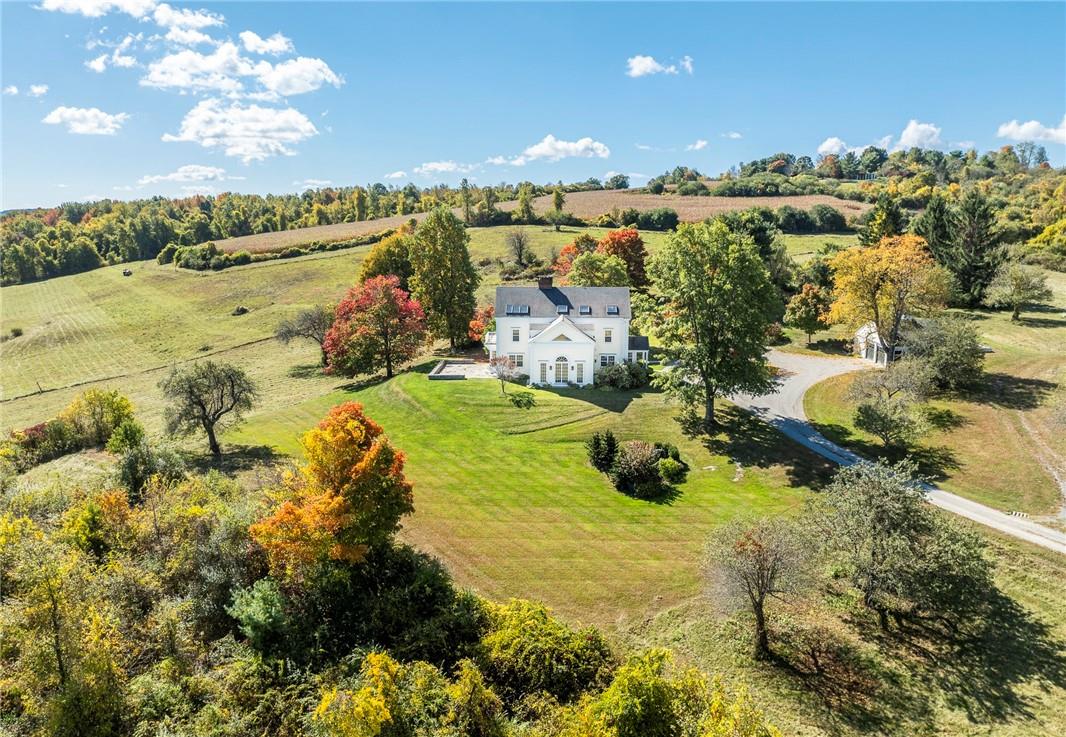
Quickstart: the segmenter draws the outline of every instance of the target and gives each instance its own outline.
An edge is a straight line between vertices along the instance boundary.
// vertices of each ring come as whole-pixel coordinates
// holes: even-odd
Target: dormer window
[[[607,305],[606,309],[607,315],[615,316],[619,316],[619,307],[616,305]]]
[[[505,309],[505,315],[524,316],[528,316],[530,313],[529,305],[506,304]]]
[[[569,306],[564,304],[556,305],[557,314],[564,315],[569,314]]]
[[[579,309],[580,316],[581,315],[587,316],[592,314],[591,306],[587,305],[581,305]]]
[[[530,313],[530,305],[519,305],[519,314],[527,317]]]

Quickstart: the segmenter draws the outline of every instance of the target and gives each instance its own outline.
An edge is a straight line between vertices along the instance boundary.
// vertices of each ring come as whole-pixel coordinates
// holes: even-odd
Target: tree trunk
[[[807,335],[807,347],[810,347],[812,339],[812,333],[808,332]]]
[[[1020,317],[1020,305],[1015,305],[1012,312],[1011,321],[1019,321]]]
[[[65,685],[67,678],[67,674],[62,650],[60,624],[58,614],[58,601],[51,583],[47,584],[50,607],[50,619],[52,630],[52,642],[54,654],[56,661],[60,685]]]
[[[210,452],[217,458],[221,456],[221,450],[215,434],[214,424],[204,423],[204,428],[208,437]]]
[[[715,399],[714,394],[709,391],[705,392],[705,407],[704,424],[706,429],[710,430],[714,428],[716,423],[715,418],[715,406],[714,408]]]
[[[771,658],[771,653],[768,641],[768,635],[766,626],[764,608],[762,602],[753,602],[753,609],[755,617],[756,641],[754,657],[758,660],[765,660]]]
[[[321,358],[321,366],[328,366],[328,355],[324,347],[325,346],[320,346]]]
[[[385,357],[386,361],[386,378],[392,378],[393,374],[393,367],[392,362],[391,351],[386,351]]]

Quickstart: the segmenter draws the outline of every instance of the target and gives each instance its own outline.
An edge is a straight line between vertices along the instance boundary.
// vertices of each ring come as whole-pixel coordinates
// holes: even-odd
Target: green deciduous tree
[[[184,369],[175,368],[159,385],[164,395],[170,402],[165,413],[167,431],[174,434],[187,435],[200,428],[206,433],[211,453],[217,457],[222,454],[216,433],[223,427],[231,427],[239,423],[258,397],[256,383],[239,367],[232,364],[203,361]]]
[[[749,238],[732,233],[722,222],[697,224],[682,224],[652,261],[651,272],[659,291],[669,300],[655,329],[668,353],[678,360],[674,370],[660,373],[656,383],[689,405],[703,404],[705,426],[713,427],[715,399],[737,392],[764,393],[772,387],[771,372],[765,356],[767,330],[775,304],[776,293],[754,244]]]
[[[406,291],[411,291],[409,281],[413,273],[413,269],[410,252],[412,245],[413,238],[407,230],[403,229],[383,239],[373,246],[364,260],[360,270],[359,281],[364,282],[374,277],[391,275],[400,278],[400,287]]]
[[[800,292],[793,296],[787,306],[784,317],[785,324],[801,330],[806,334],[808,346],[811,341],[812,333],[829,328],[829,311],[832,299],[828,292],[813,284],[803,284]]]
[[[411,280],[412,292],[425,311],[430,330],[435,336],[448,339],[453,349],[466,339],[468,327],[476,306],[475,292],[481,279],[471,261],[467,246],[469,238],[461,221],[447,209],[438,208],[419,224],[411,251],[413,274]]]
[[[985,297],[985,303],[993,307],[1006,307],[1012,310],[1011,321],[1019,321],[1022,308],[1050,299],[1053,295],[1047,284],[1046,275],[1037,267],[1024,265],[1016,262],[1009,262],[1001,265],[990,284]]]
[[[625,262],[617,256],[594,252],[581,254],[574,259],[570,269],[566,276],[567,283],[574,286],[597,287],[620,287],[630,285]]]

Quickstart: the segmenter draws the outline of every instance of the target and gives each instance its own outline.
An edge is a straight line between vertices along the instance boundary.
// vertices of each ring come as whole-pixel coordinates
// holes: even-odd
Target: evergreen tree
[[[986,289],[991,282],[1003,258],[995,225],[995,215],[991,203],[977,189],[971,189],[963,198],[956,211],[954,244],[950,259],[946,265],[955,277],[963,305],[971,306],[981,303]]]
[[[954,214],[945,198],[937,192],[930,200],[925,210],[912,224],[913,233],[923,238],[926,242],[935,259],[942,265],[946,265],[950,262],[954,244],[953,240],[956,226]]]
[[[906,229],[906,216],[903,212],[897,200],[886,193],[882,193],[878,198],[876,206],[870,211],[865,224],[858,234],[859,241],[863,245],[872,245],[880,242],[882,238],[895,236],[903,234]]]

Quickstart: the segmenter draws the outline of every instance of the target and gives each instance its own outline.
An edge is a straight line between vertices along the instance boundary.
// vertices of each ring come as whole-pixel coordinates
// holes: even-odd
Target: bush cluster
[[[614,364],[599,369],[594,376],[594,386],[598,388],[608,388],[625,391],[644,387],[649,384],[651,376],[651,370],[648,365],[641,362],[628,362],[630,363]]]
[[[90,389],[79,395],[57,416],[44,422],[13,432],[0,446],[0,456],[13,466],[16,471],[21,472],[40,464],[79,450],[107,445],[116,431],[121,427],[124,433],[135,434],[140,427],[134,419],[132,403],[117,391]]]
[[[614,208],[611,212],[605,213],[596,218],[594,224],[601,227],[617,228],[622,227],[634,227],[641,230],[664,231],[675,230],[680,221],[678,213],[671,208],[662,207],[644,211],[640,211],[634,208]]]
[[[329,252],[373,244],[393,234],[395,230],[390,229],[345,240],[333,241],[313,241],[305,245],[288,247],[280,251],[265,252],[252,254],[247,251],[240,251],[228,254],[222,251],[212,242],[194,246],[177,246],[172,243],[163,248],[156,258],[159,264],[173,263],[182,268],[201,271],[210,270],[216,271],[231,267],[279,259],[293,258],[319,252]]]
[[[587,455],[592,466],[601,472],[609,475],[616,489],[630,495],[644,499],[656,498],[664,491],[664,484],[682,483],[685,479],[690,466],[682,460],[677,446],[667,443],[650,444],[644,441],[634,440],[619,444],[612,431],[596,432],[586,442]]]

